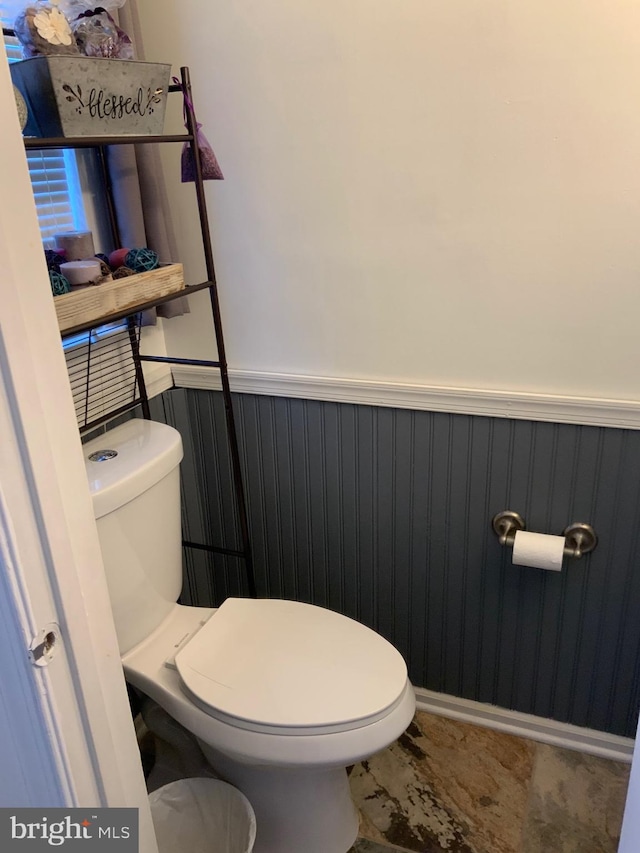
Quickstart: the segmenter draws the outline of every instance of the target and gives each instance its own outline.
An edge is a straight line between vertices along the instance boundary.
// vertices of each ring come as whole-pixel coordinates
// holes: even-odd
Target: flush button
[[[108,449],[104,449],[91,453],[88,457],[90,461],[95,462],[101,462],[109,460],[117,456],[118,452],[114,450]]]

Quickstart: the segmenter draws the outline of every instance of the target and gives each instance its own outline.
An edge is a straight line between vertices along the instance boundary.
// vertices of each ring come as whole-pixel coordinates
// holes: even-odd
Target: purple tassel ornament
[[[192,102],[182,88],[181,81],[175,76],[172,81],[182,89],[184,98],[183,111],[186,126],[188,129],[187,118],[187,111],[190,111],[196,124],[196,142],[199,152],[203,180],[225,180],[211,145],[201,130],[202,126],[195,118],[195,114]],[[193,152],[191,143],[187,142],[183,147],[181,157],[181,182],[195,182],[196,173]]]

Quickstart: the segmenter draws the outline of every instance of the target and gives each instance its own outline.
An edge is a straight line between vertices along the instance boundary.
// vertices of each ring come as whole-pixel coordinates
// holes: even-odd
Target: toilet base
[[[346,768],[277,768],[267,765],[252,765],[236,762],[200,741],[205,756],[217,773],[240,790],[249,800],[256,814],[257,832],[253,853],[347,853],[357,838],[359,825],[358,815],[351,798]]]

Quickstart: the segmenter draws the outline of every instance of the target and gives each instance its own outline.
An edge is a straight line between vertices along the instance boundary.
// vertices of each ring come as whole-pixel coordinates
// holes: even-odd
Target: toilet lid
[[[212,715],[226,717],[260,727],[317,728],[349,728],[378,718],[399,701],[407,683],[406,665],[400,653],[382,637],[362,624],[332,611],[304,603],[268,599],[258,600],[229,598],[175,656],[175,666],[188,693]]]

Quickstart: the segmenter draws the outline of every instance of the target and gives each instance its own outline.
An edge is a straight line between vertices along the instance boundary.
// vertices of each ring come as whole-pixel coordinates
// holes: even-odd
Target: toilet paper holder
[[[565,528],[563,535],[565,539],[564,556],[577,559],[594,550],[598,541],[596,533],[591,525],[580,522],[575,522]],[[497,536],[501,545],[513,547],[515,536],[517,531],[526,529],[525,520],[516,512],[507,510],[498,513],[493,517],[492,524],[493,529]]]

